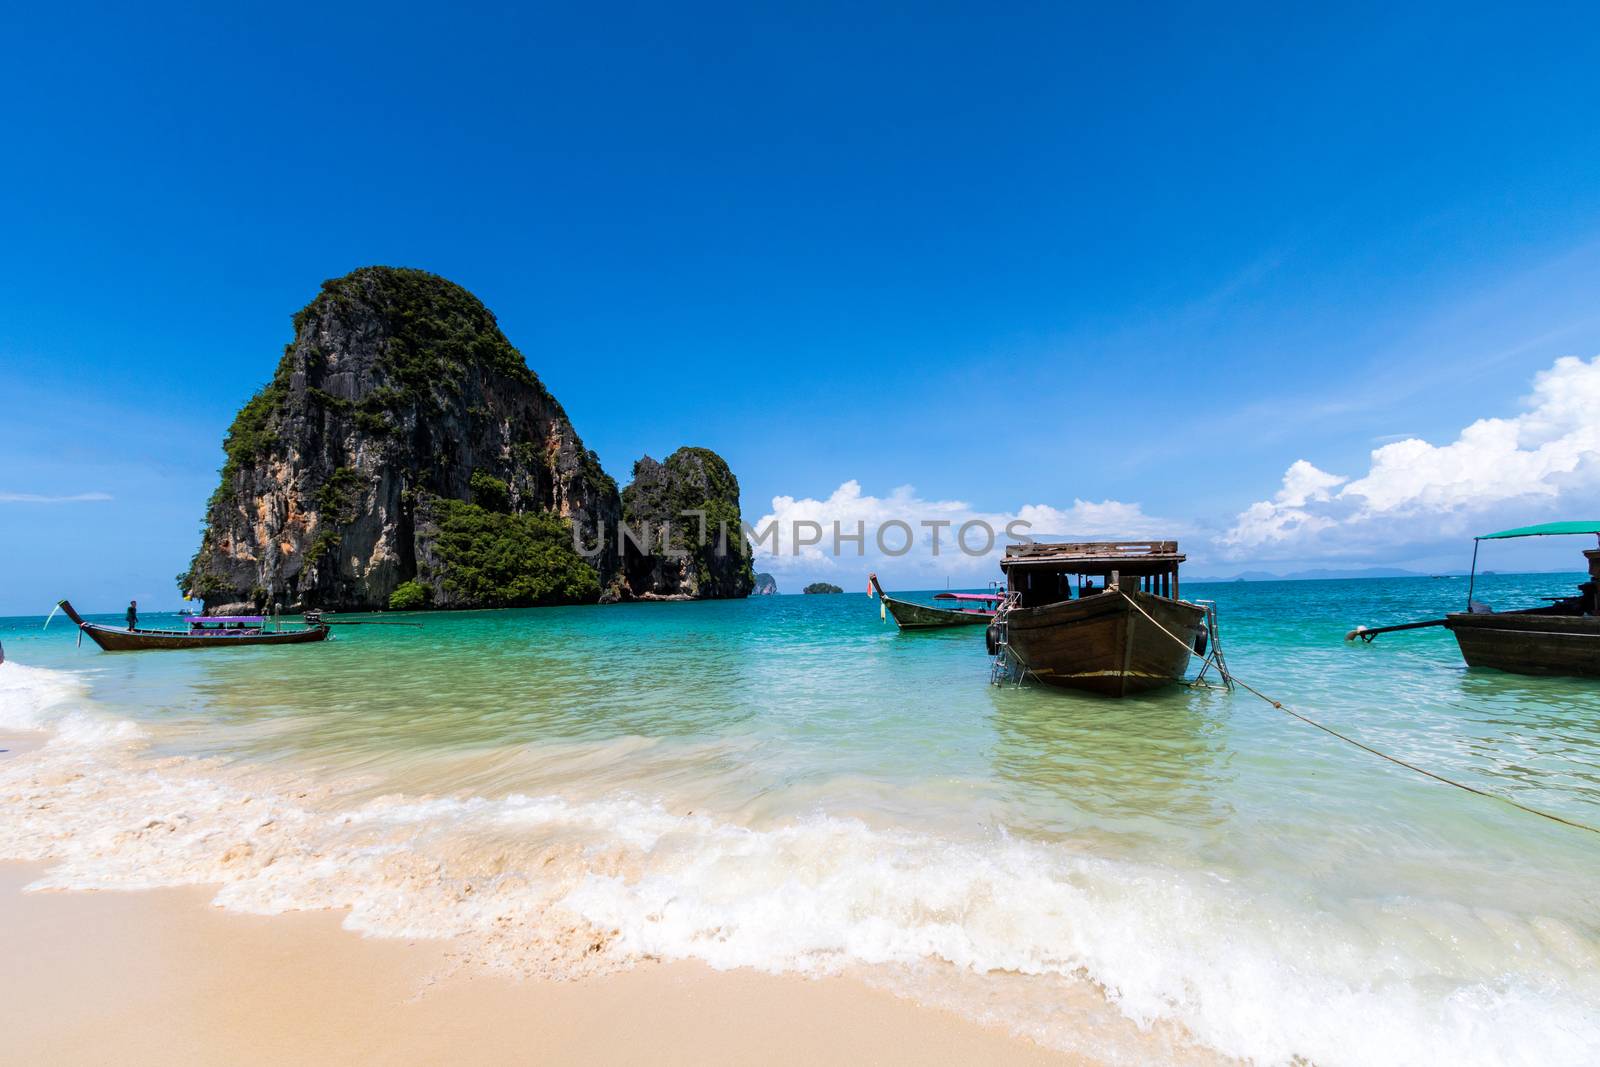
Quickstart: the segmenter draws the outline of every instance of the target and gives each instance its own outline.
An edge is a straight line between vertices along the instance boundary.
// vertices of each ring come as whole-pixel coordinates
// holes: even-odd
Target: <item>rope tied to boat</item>
[[[1265,694],[1228,672],[1225,676],[1253,695],[1288,715],[1331,736],[1379,758],[1434,780],[1482,797],[1500,802],[1522,811],[1566,826],[1600,835],[1600,828],[1527,805],[1500,794],[1494,793],[1448,777],[1377,749],[1313,719],[1287,706],[1282,702]],[[1117,589],[1118,593],[1136,610],[1167,636],[1184,647],[1192,657],[1200,658],[1191,645],[1156,619],[1123,590]]]

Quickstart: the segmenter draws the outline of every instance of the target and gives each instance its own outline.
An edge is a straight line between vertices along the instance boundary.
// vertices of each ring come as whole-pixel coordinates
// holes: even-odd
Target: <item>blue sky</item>
[[[484,300],[620,481],[637,457],[700,443],[730,459],[754,518],[781,496],[826,503],[853,480],[867,498],[958,502],[984,515],[1116,501],[1180,532],[1204,570],[1291,569],[1325,561],[1449,567],[1480,522],[1581,515],[1595,494],[1586,426],[1563,422],[1564,457],[1531,498],[1494,486],[1411,495],[1384,513],[1331,487],[1279,498],[1296,461],[1363,485],[1376,447],[1410,438],[1445,447],[1482,417],[1546,419],[1527,399],[1560,357],[1600,354],[1600,152],[1596,17],[1580,8],[1300,11],[1168,5],[1122,16],[1100,5],[762,6],[537,7],[499,11],[381,7],[11,7],[2,22],[6,165],[0,169],[0,613],[32,613],[69,594],[95,607],[176,603],[171,577],[188,563],[231,414],[271,373],[299,309],[324,279],[373,262],[427,268],[464,284]],[[1227,539],[1255,503],[1308,513],[1276,540]],[[856,566],[789,559],[786,576],[855,579]]]

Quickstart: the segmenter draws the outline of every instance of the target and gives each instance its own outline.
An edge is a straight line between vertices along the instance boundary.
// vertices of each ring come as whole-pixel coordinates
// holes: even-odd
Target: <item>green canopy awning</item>
[[[1531,536],[1590,534],[1600,535],[1600,522],[1590,521],[1569,521],[1548,523],[1510,529],[1479,536],[1476,540],[1513,538]]]

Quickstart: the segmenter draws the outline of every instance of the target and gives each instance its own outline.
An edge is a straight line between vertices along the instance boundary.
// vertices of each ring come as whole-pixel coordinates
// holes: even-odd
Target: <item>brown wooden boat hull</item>
[[[1146,691],[1182,681],[1193,649],[1204,626],[1205,609],[1190,603],[1136,591],[1127,593],[1109,592],[1032,608],[1011,608],[1004,616],[1007,645],[1025,668],[1042,683],[1116,696]],[[1128,597],[1180,640],[1182,645],[1138,612]]]
[[[330,633],[327,625],[303,629],[231,635],[220,633],[194,635],[169,631],[127,630],[85,622],[80,628],[105,651],[124,651],[162,649],[207,649],[267,645],[290,645],[324,641]]]
[[[994,619],[993,613],[938,608],[899,600],[883,596],[884,604],[901,629],[922,629],[969,625],[985,625]]]
[[[1478,614],[1456,613],[1447,616],[1446,626],[1455,636],[1464,659],[1469,666],[1491,668],[1519,674],[1600,677],[1600,617],[1507,612]]]
[[[913,629],[924,629],[968,625],[987,625],[994,617],[994,612],[966,611],[932,607],[895,599],[885,593],[875,573],[869,575],[869,584],[902,630]]]

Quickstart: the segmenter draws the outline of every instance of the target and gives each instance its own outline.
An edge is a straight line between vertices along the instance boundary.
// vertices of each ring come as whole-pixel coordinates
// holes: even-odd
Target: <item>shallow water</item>
[[[1206,1055],[1323,1062],[1586,1062],[1600,1046],[1600,839],[1427,780],[1337,742],[1245,694],[1182,688],[1124,701],[989,684],[981,629],[901,636],[860,594],[419,616],[425,628],[345,627],[326,645],[208,653],[107,654],[76,646],[70,626],[1,620],[0,726],[55,729],[51,746],[0,761],[0,800],[21,815],[0,828],[0,855],[53,860],[50,884],[123,886],[218,880],[222,904],[257,911],[332,905],[352,908],[350,926],[377,934],[455,936],[475,958],[535,973],[578,974],[656,955],[811,974],[856,969],[929,1001],[954,1004],[1052,1044],[1111,1059]],[[1600,825],[1600,684],[1467,670],[1444,631],[1384,635],[1371,646],[1341,641],[1348,628],[1438,616],[1465,601],[1464,580],[1401,579],[1186,586],[1185,595],[1217,600],[1231,668],[1265,693],[1394,755],[1535,807]],[[1477,596],[1503,608],[1570,591],[1577,575],[1480,576]]]

